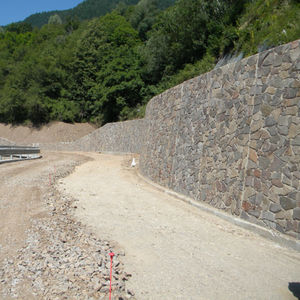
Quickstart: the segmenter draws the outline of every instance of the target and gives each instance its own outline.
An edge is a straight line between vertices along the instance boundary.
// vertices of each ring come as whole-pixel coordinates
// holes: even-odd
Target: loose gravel
[[[133,299],[134,292],[126,289],[125,283],[132,276],[125,272],[121,260],[124,252],[115,250],[109,241],[99,239],[89,232],[88,228],[74,219],[73,214],[76,207],[76,201],[65,195],[61,195],[53,184],[47,190],[41,200],[46,208],[46,214],[41,218],[34,219],[31,226],[26,232],[25,246],[17,250],[15,257],[7,257],[0,261],[0,299],[108,299],[110,280],[110,252],[115,252],[113,263],[113,274],[112,289],[113,299]],[[73,163],[59,169],[53,182],[69,174],[78,163]]]

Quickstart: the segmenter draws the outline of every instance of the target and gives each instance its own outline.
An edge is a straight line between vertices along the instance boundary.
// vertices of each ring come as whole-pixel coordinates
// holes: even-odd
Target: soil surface
[[[136,169],[130,167],[132,156],[114,156],[99,154],[85,154],[94,160],[77,167],[73,173],[59,182],[60,191],[77,199],[76,217],[99,237],[115,241],[126,254],[124,258],[126,270],[133,274],[127,286],[135,292],[137,299],[276,299],[296,299],[288,289],[289,282],[300,282],[300,253],[280,246],[259,236],[191,206],[150,186],[137,176]]]
[[[67,142],[76,140],[88,134],[96,129],[95,127],[90,124],[86,123],[81,123],[69,124],[61,122],[53,122],[38,128],[34,127],[5,125],[0,123],[0,137],[19,144],[44,143]]]
[[[113,270],[113,287],[114,299],[131,299],[130,291],[125,292],[125,281],[129,280],[129,275],[124,272],[120,257],[121,253],[107,241],[95,236],[82,224],[73,217],[76,206],[72,198],[60,194],[55,187],[57,180],[71,173],[75,166],[90,160],[89,156],[73,153],[42,153],[43,158],[38,160],[4,164],[0,165],[0,275],[0,299],[97,299],[108,299],[109,285],[110,259],[109,252],[115,251]]]

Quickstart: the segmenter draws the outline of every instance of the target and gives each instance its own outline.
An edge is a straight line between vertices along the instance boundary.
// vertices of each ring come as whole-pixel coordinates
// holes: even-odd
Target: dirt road
[[[72,199],[59,194],[55,188],[55,181],[59,178],[66,176],[73,170],[75,166],[89,160],[88,156],[70,153],[43,153],[43,159],[0,165],[0,299],[22,299],[26,300],[39,299],[107,299],[109,286],[109,252],[113,250],[109,242],[95,237],[80,223],[73,219],[74,204]],[[113,289],[116,295],[126,295],[124,281],[128,279],[120,264],[114,267],[115,276]]]
[[[288,249],[282,248],[271,242],[209,214],[196,209],[183,202],[156,190],[137,177],[135,170],[129,168],[131,157],[89,154],[94,160],[77,167],[75,172],[60,182],[60,189],[78,199],[76,215],[79,220],[90,227],[97,235],[117,242],[126,252],[125,261],[126,269],[133,275],[128,285],[136,294],[137,299],[287,299],[296,299],[288,289],[289,282],[300,282],[300,254]]]

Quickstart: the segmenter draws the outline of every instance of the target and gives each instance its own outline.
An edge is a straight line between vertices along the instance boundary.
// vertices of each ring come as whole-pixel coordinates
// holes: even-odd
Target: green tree
[[[177,70],[187,63],[192,63],[202,58],[209,49],[215,55],[219,49],[219,39],[222,35],[224,28],[224,23],[223,19],[227,7],[225,1],[217,0],[179,0],[176,4],[162,13],[158,21],[154,26],[144,51],[146,67],[146,73],[152,74],[154,82],[158,82],[163,75],[173,74]]]
[[[23,33],[31,32],[33,29],[31,24],[26,22],[19,22],[17,23],[12,23],[7,26],[6,26],[5,30],[9,32],[14,32],[18,34]]]
[[[140,91],[143,87],[143,82],[140,75],[139,57],[136,49],[140,42],[137,33],[126,19],[114,12],[90,23],[83,35],[76,51],[76,57],[73,64],[73,84],[71,87],[72,99],[80,103],[82,120],[90,118],[99,123],[104,123],[119,120],[121,113],[135,107],[141,100]]]
[[[57,24],[62,24],[62,20],[60,16],[57,14],[50,16],[48,23],[49,24],[54,24],[59,25]]]
[[[158,1],[156,0],[141,0],[134,8],[132,13],[131,14],[130,18],[130,22],[134,28],[138,31],[140,37],[144,42],[147,38],[147,33],[152,27],[152,26],[156,20],[156,16],[157,16],[159,12],[158,5]]]

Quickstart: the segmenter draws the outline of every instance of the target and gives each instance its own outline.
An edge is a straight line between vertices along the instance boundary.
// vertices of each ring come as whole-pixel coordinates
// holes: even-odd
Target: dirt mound
[[[53,122],[39,128],[24,126],[14,126],[10,125],[0,124],[0,138],[6,139],[15,143],[20,144],[43,143],[70,142],[78,139],[88,134],[96,129],[93,125],[86,123],[81,123],[69,124],[61,122]]]

